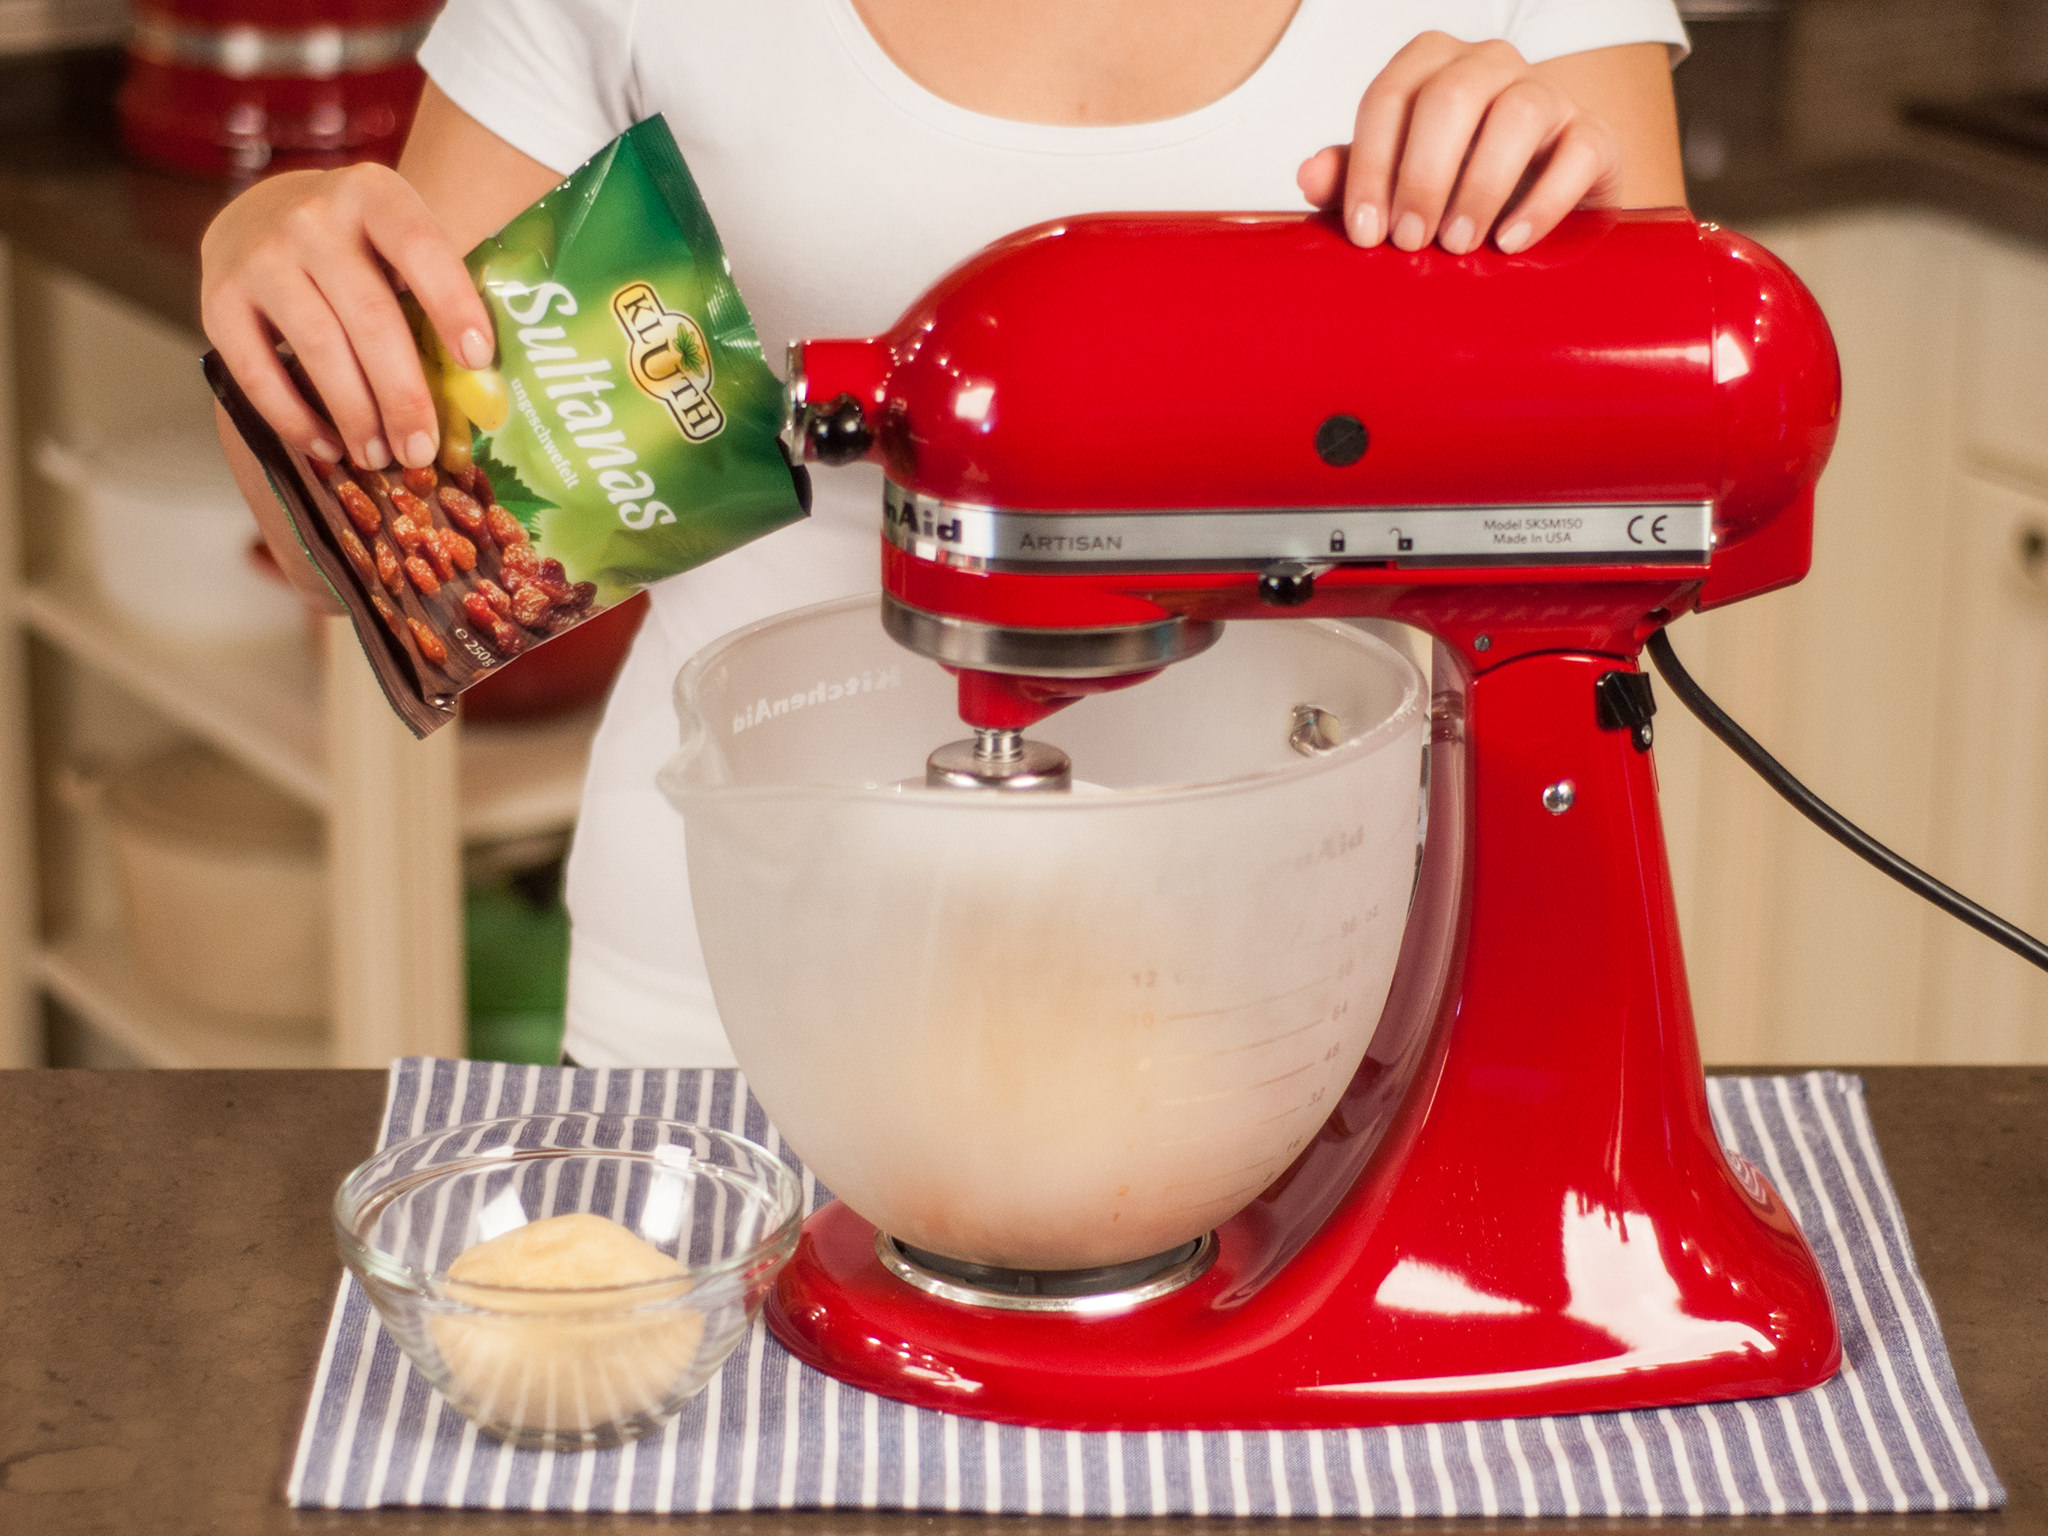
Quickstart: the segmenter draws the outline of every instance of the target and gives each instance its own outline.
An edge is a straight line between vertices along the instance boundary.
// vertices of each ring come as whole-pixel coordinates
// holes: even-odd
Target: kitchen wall
[[[2038,0],[1799,0],[1788,10],[1784,80],[1783,146],[1788,158],[1810,163],[1877,154],[1899,146],[1908,135],[1898,109],[1914,100],[1956,98],[2048,86],[2048,5]]]
[[[1903,113],[1913,103],[1962,101],[2003,93],[2048,91],[2048,0],[1681,0],[1695,53],[1674,75],[1686,134],[1687,172],[1695,205],[1715,215],[1752,213],[1762,206],[1783,214],[1844,201],[1900,201],[1918,193],[1901,182],[1900,162],[1930,152],[1930,138]]]

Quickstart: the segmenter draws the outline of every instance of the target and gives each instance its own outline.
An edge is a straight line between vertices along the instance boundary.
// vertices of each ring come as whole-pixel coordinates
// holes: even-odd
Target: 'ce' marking
[[[1660,514],[1648,519],[1649,525],[1647,542],[1640,526],[1646,521],[1646,514],[1637,514],[1630,519],[1626,527],[1626,533],[1631,542],[1640,545],[1649,542],[1662,546],[1668,543],[1665,528],[1668,515]]]

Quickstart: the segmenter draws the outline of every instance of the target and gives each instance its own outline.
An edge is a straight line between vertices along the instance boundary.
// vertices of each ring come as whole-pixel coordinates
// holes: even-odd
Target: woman
[[[285,175],[255,186],[219,215],[204,244],[204,326],[252,400],[284,437],[318,459],[423,465],[435,456],[435,418],[392,284],[409,286],[451,350],[474,367],[491,359],[490,324],[459,257],[635,120],[664,112],[700,185],[772,359],[785,339],[879,332],[938,274],[997,235],[1053,216],[1100,209],[1331,207],[1360,246],[1526,249],[1575,206],[1658,206],[1684,201],[1668,68],[1684,40],[1671,0],[961,0],[452,0],[420,54],[431,80],[400,166]],[[676,744],[667,690],[682,662],[708,639],[777,611],[875,587],[879,473],[865,466],[821,474],[812,518],[663,585],[612,695],[594,752],[567,883],[573,931],[567,1050],[585,1064],[731,1064],[696,944],[678,819],[653,789],[654,773]],[[245,490],[278,556],[309,594],[326,597],[245,453],[229,440]],[[294,348],[331,413],[332,426],[301,400],[275,358],[277,339]]]

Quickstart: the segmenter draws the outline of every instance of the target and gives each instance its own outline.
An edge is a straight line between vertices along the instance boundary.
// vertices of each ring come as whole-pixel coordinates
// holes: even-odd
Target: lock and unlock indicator
[[[1344,554],[1347,549],[1347,539],[1343,530],[1335,530],[1329,535],[1328,552],[1333,555]],[[1388,531],[1394,539],[1396,552],[1411,552],[1414,547],[1413,538],[1396,527]]]

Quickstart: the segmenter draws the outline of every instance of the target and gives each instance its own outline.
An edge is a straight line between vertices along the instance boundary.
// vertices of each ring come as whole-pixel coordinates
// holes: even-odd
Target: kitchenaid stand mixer
[[[814,1215],[770,1305],[770,1325],[795,1354],[843,1380],[923,1407],[1063,1428],[1305,1427],[1596,1411],[1780,1393],[1825,1381],[1841,1358],[1831,1300],[1799,1229],[1760,1171],[1720,1148],[1708,1117],[1658,809],[1643,641],[1674,617],[1796,582],[1809,562],[1813,485],[1834,436],[1840,376],[1825,322],[1799,282],[1759,247],[1673,211],[1577,215],[1523,256],[1354,249],[1329,220],[1261,215],[1089,216],[1027,231],[989,248],[940,281],[885,337],[805,343],[792,357],[795,443],[813,460],[875,459],[887,473],[883,619],[898,641],[955,671],[972,741],[933,755],[932,782],[997,787],[1062,775],[1021,733],[1074,698],[1139,681],[1210,644],[1225,620],[1296,615],[1397,618],[1436,637],[1426,844],[1391,993],[1363,1063],[1313,1142],[1200,1252],[1093,1278],[987,1276],[894,1246],[841,1203]]]

